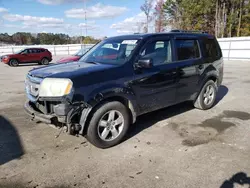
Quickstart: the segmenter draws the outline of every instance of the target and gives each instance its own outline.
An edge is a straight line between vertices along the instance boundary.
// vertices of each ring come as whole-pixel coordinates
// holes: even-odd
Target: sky
[[[26,32],[37,33],[42,32],[63,33],[71,35],[69,36],[89,35],[97,38],[108,37],[117,35],[141,32],[141,29],[146,20],[145,13],[141,12],[140,7],[144,2],[144,0],[0,0],[0,33],[7,33],[12,34],[16,32]],[[152,25],[148,29],[153,31]],[[85,11],[86,13],[86,22],[85,19]],[[154,5],[157,0],[154,0]]]

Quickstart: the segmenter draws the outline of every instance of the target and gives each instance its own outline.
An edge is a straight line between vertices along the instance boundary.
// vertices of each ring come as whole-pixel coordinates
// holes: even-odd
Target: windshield
[[[13,54],[19,54],[25,50],[26,49],[22,49],[18,51]]]
[[[77,56],[81,56],[85,54],[89,49],[81,49],[74,55]]]
[[[80,61],[87,62],[92,62],[112,64],[117,64],[117,65],[125,63],[126,61],[131,55],[133,51],[138,44],[140,40],[114,39],[109,39],[111,40],[107,40],[103,41],[94,47],[85,54],[80,60]]]

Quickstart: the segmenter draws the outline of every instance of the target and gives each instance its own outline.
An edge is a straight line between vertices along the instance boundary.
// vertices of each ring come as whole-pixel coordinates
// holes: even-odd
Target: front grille
[[[26,78],[25,84],[25,88],[27,95],[27,96],[30,100],[34,102],[35,101],[38,99],[40,85],[42,81],[42,78],[35,77],[29,74],[28,74]]]

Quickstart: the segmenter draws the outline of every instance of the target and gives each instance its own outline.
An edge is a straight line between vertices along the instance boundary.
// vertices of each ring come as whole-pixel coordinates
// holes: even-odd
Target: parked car
[[[52,55],[50,51],[46,49],[42,48],[27,48],[22,50],[21,50],[18,52],[13,54],[9,54],[4,56],[3,55],[1,60],[2,62],[11,66],[17,66],[22,63],[38,63],[42,65],[48,65],[52,60]]]
[[[66,64],[58,64],[33,69],[27,74],[26,85],[26,89],[28,100],[25,104],[25,110],[33,119],[37,119],[46,123],[54,123],[59,122],[65,126],[69,134],[76,134],[85,135],[90,142],[94,145],[101,148],[107,148],[115,145],[121,142],[131,124],[135,123],[138,116],[147,113],[179,103],[186,101],[192,101],[195,107],[199,109],[206,110],[212,107],[215,103],[217,91],[222,82],[223,74],[223,61],[221,49],[215,37],[209,34],[175,31],[175,32],[152,34],[141,34],[112,37],[104,40],[90,50],[77,62]]]
[[[80,49],[77,53],[71,56],[62,58],[58,61],[56,62],[59,63],[65,63],[77,61],[89,50],[87,49]]]

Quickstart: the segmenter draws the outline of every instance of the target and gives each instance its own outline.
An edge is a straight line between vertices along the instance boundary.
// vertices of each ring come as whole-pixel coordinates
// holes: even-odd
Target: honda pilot
[[[65,127],[67,132],[72,135],[83,135],[95,146],[101,148],[106,148],[111,147],[121,142],[124,138],[129,127],[136,122],[137,117],[143,114],[150,112],[186,101],[191,101],[197,109],[207,110],[215,104],[216,96],[218,89],[222,82],[223,74],[223,61],[221,49],[215,37],[209,34],[201,32],[200,33],[179,31],[168,32],[170,33],[138,34],[113,37],[105,39],[96,45],[90,50],[77,62],[66,63],[50,65],[44,67],[36,68],[28,72],[26,80],[26,91],[28,100],[24,106],[26,111],[33,119],[47,123]]]

